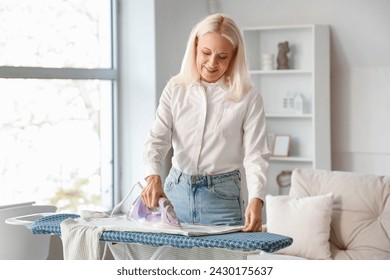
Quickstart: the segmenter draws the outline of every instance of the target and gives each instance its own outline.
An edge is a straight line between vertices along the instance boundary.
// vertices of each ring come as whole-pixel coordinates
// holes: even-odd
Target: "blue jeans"
[[[218,175],[202,176],[197,175],[193,176],[185,174],[173,168],[172,168],[164,184],[164,191],[173,205],[180,222],[198,224],[221,225],[243,225],[243,221],[240,198],[240,175],[239,171],[235,171]]]

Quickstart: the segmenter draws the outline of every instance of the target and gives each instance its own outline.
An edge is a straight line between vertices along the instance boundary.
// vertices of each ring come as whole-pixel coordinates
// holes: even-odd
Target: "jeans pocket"
[[[170,174],[166,179],[164,183],[164,192],[167,193],[171,191],[175,188],[175,184],[176,185],[174,180]]]
[[[226,182],[214,184],[211,188],[211,190],[216,197],[227,200],[236,200],[240,198],[240,184],[238,179],[236,180],[231,180]]]

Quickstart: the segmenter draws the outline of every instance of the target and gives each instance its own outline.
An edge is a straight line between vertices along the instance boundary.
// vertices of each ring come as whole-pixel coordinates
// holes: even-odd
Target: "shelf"
[[[270,161],[290,162],[306,162],[310,163],[313,162],[313,159],[309,157],[275,157],[271,156],[270,159]]]
[[[312,73],[313,72],[309,70],[293,69],[289,69],[285,70],[250,70],[249,73],[255,75],[277,75],[294,74],[306,74],[311,75]]]
[[[267,124],[267,131],[270,142],[275,135],[290,135],[289,151],[290,156],[286,157],[271,156],[269,164],[269,192],[278,193],[279,189],[275,179],[282,170],[293,170],[297,168],[331,169],[330,112],[330,48],[329,27],[325,25],[318,25],[301,25],[265,27],[251,27],[243,29],[249,72],[254,86],[262,96]],[[278,64],[279,44],[288,41],[290,49],[288,55],[289,69],[275,69]],[[303,114],[294,112],[295,102],[286,99],[289,93],[293,99],[297,93],[302,97],[302,109]],[[270,64],[265,55],[272,55],[272,68],[266,68]]]

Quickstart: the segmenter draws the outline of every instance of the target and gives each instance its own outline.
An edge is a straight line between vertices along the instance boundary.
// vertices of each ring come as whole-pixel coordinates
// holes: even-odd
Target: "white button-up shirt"
[[[144,156],[144,161],[146,169],[146,176],[153,175],[161,175],[164,160],[170,148],[173,148],[172,166],[181,172],[191,175],[214,175],[238,170],[243,166],[245,170],[249,201],[256,196],[264,201],[266,190],[266,182],[268,167],[269,151],[267,145],[267,137],[263,102],[260,94],[253,89],[237,102],[226,99],[227,92],[224,84],[220,81],[216,83],[198,83],[187,86],[168,83],[163,91],[156,114],[156,119],[147,139]]]

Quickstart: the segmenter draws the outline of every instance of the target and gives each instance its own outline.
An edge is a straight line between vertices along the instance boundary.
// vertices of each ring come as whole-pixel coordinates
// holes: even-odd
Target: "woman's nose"
[[[216,66],[217,62],[217,60],[215,56],[210,56],[209,61],[209,65],[212,67]]]

